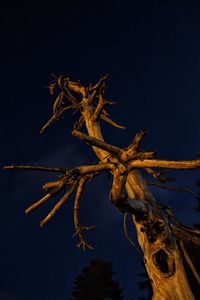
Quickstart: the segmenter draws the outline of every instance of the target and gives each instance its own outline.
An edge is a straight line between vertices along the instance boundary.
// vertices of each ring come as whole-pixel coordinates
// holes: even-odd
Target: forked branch
[[[85,239],[83,235],[83,232],[87,230],[93,230],[94,228],[94,226],[82,226],[79,221],[79,202],[83,192],[85,184],[88,178],[86,176],[80,179],[76,193],[74,204],[74,224],[76,232],[75,232],[74,236],[78,235],[80,241],[77,246],[78,248],[82,247],[84,250],[88,248],[89,249],[93,249],[93,248]]]
[[[69,198],[72,194],[76,186],[77,182],[77,180],[74,180],[74,181],[69,188],[69,190],[65,194],[56,204],[46,217],[40,222],[40,226],[42,227],[54,216],[57,211]]]

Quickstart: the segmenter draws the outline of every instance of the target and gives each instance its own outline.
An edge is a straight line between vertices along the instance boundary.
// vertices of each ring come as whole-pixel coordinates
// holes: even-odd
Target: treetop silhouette
[[[112,263],[108,261],[105,261],[101,259],[93,259],[87,266],[82,269],[81,274],[76,277],[74,281],[74,288],[72,294],[72,300],[111,300],[122,300],[122,290],[117,282],[112,278],[115,274],[112,269]]]

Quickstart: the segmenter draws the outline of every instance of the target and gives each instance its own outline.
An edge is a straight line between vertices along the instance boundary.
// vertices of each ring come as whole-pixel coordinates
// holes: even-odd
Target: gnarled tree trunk
[[[186,275],[186,271],[183,264],[183,256],[178,246],[179,241],[172,233],[170,226],[170,221],[157,210],[156,205],[154,205],[155,201],[143,179],[138,171],[132,171],[127,178],[126,188],[129,198],[138,202],[136,208],[141,209],[145,213],[148,209],[148,217],[139,219],[133,215],[133,219],[137,232],[138,241],[144,255],[144,260],[145,266],[152,284],[153,292],[153,296],[152,300],[178,300],[199,299],[194,297],[189,281]],[[100,140],[104,140],[100,129],[99,123],[94,124],[91,120],[91,118],[86,115],[85,117],[87,130],[90,137],[94,137]],[[107,154],[103,151],[94,147],[92,148],[101,162],[105,162]],[[150,208],[149,201],[153,204]],[[132,204],[134,208],[134,202],[131,200]],[[193,292],[197,295],[197,290]],[[198,281],[196,285],[200,284]]]
[[[44,187],[49,193],[25,211],[29,213],[59,192],[68,184],[70,184],[69,190],[40,224],[42,226],[49,221],[61,205],[70,197],[78,184],[74,207],[74,220],[76,232],[80,239],[79,247],[92,247],[83,239],[83,231],[92,228],[80,226],[78,219],[79,199],[84,187],[85,182],[91,177],[105,170],[109,171],[113,177],[113,182],[110,194],[110,199],[116,207],[125,213],[131,213],[136,230],[139,244],[144,255],[144,261],[153,289],[153,300],[185,300],[200,299],[200,284],[199,267],[200,231],[186,227],[176,220],[169,208],[159,205],[151,194],[138,169],[143,169],[157,179],[162,181],[166,179],[160,176],[162,172],[155,172],[153,168],[194,169],[200,167],[200,160],[182,161],[155,160],[153,151],[146,152],[140,150],[140,145],[145,132],[143,131],[136,135],[131,145],[123,149],[105,143],[100,128],[100,120],[116,127],[122,128],[109,118],[109,114],[104,110],[104,106],[112,103],[104,98],[104,77],[94,86],[85,87],[78,82],[71,81],[61,76],[56,78],[50,86],[52,95],[57,88],[59,92],[53,107],[53,116],[42,129],[43,132],[49,125],[55,121],[69,108],[79,109],[81,117],[74,127],[72,135],[84,140],[91,145],[99,161],[97,165],[75,167],[71,170],[63,169],[50,169],[64,174],[60,180],[48,183]],[[27,168],[44,170],[48,171],[48,168],[24,166],[9,166],[5,169]],[[88,136],[78,131],[85,124]],[[71,107],[64,106],[64,100],[71,101]]]

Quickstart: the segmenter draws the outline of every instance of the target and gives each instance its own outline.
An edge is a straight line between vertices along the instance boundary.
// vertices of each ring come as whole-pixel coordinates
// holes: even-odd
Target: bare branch
[[[158,160],[152,160],[146,159],[144,160],[133,160],[128,163],[130,169],[139,168],[158,168],[177,169],[195,169],[200,168],[200,159],[195,160],[183,161],[176,161]]]
[[[81,166],[70,170],[57,168],[51,168],[32,166],[15,166],[15,165],[3,167],[7,170],[21,169],[25,169],[34,170],[60,172],[67,174],[59,180],[51,182],[46,183],[42,188],[46,190],[53,189],[38,201],[33,204],[25,210],[25,213],[28,214],[46,202],[62,190],[66,184],[72,182],[71,187],[69,190],[55,206],[45,219],[41,221],[41,226],[42,226],[51,219],[51,218],[59,208],[70,196],[73,191],[74,187],[75,187],[74,182],[77,183],[77,178],[82,175],[95,175],[105,170],[111,170],[112,168],[112,164],[108,163],[103,164],[91,165],[85,166]]]
[[[26,209],[25,212],[27,214],[31,213],[34,210],[40,206],[61,191],[67,182],[67,176],[63,177],[60,181],[59,184],[56,185],[56,188],[51,191],[38,201],[33,204]]]
[[[117,171],[113,172],[113,181],[112,186],[110,192],[110,199],[113,204],[118,208],[123,210],[124,206],[124,202],[125,198],[123,196],[123,190],[125,186],[127,178],[127,174],[125,173],[120,174],[117,169]]]
[[[53,106],[53,113],[54,115],[60,111],[62,107],[63,102],[64,94],[65,93],[61,92],[56,99]]]
[[[140,151],[140,146],[143,138],[146,134],[147,131],[145,129],[136,134],[136,135],[130,146],[129,146],[121,153],[120,158],[123,162],[126,162],[133,159],[140,159],[142,160],[155,157],[156,152],[154,151],[150,151],[148,152],[144,151]]]
[[[93,165],[89,165],[81,166],[75,169],[79,170],[78,171],[80,175],[92,174],[100,172],[107,170],[112,170],[113,168],[113,164],[111,163],[99,163],[101,164]]]
[[[87,179],[88,178],[84,177],[80,179],[76,194],[76,195],[74,203],[74,224],[76,231],[77,233],[79,229],[79,220],[78,216],[79,204],[80,199],[83,192],[84,187]]]
[[[98,98],[99,98],[98,104],[93,114],[92,118],[92,122],[96,122],[98,120],[101,113],[103,109],[104,105],[104,100],[101,93],[100,93]]]
[[[88,249],[93,249],[92,245],[88,243],[85,239],[83,235],[83,232],[87,230],[92,230],[96,227],[92,226],[82,226],[79,222],[79,218],[78,214],[79,210],[79,202],[84,189],[85,184],[87,180],[91,178],[91,176],[85,176],[80,179],[76,194],[76,195],[74,203],[74,224],[76,232],[75,233],[73,236],[74,236],[78,235],[80,240],[80,241],[77,246],[79,248],[83,247],[83,250]]]
[[[7,170],[13,170],[17,169],[30,170],[42,171],[53,172],[58,172],[63,173],[69,176],[76,174],[77,175],[83,175],[101,172],[107,170],[112,170],[113,168],[113,164],[111,163],[100,163],[102,164],[86,165],[85,165],[73,168],[74,169],[60,168],[53,168],[34,166],[23,166],[17,165],[5,166],[4,169]]]
[[[94,101],[96,97],[97,93],[97,90],[95,90],[92,92],[93,93],[89,95],[88,104],[89,105],[91,105]]]
[[[40,135],[41,134],[51,125],[55,122],[58,121],[58,120],[63,113],[68,110],[74,107],[74,105],[70,105],[72,106],[68,106],[63,108],[58,112],[57,112],[54,114],[53,115],[42,128],[40,131]]]
[[[38,166],[20,165],[11,165],[9,166],[4,166],[3,169],[6,170],[14,170],[18,169],[29,170],[44,171],[51,172],[55,172],[66,173],[66,168],[54,168]]]
[[[78,102],[78,100],[72,95],[68,89],[68,88],[65,87],[67,86],[63,86],[63,89],[65,97],[72,103],[74,104],[72,105],[76,105]]]
[[[68,82],[68,86],[67,84],[68,89],[78,94],[80,94],[83,96],[81,97],[86,97],[86,89],[85,87],[80,85],[80,83],[69,81]]]
[[[140,159],[141,160],[154,158],[156,153],[156,151],[141,151],[143,152],[139,152],[134,155],[136,156],[132,158],[136,159]]]
[[[72,133],[73,136],[76,137],[77,137],[82,140],[85,141],[90,144],[94,146],[109,152],[110,153],[115,154],[119,154],[122,150],[119,148],[115,146],[110,145],[101,140],[97,139],[94,137],[89,136],[76,130],[73,130]]]
[[[112,120],[107,116],[104,114],[100,114],[100,118],[108,124],[120,129],[125,129],[125,127],[118,124]]]
[[[147,134],[147,130],[145,129],[142,130],[138,133],[137,133],[132,142],[131,147],[133,147],[133,149],[137,151],[138,149],[139,151],[142,140],[145,136]]]
[[[127,217],[128,213],[127,212],[124,214],[124,218],[123,225],[124,231],[126,238],[137,252],[140,253],[141,253],[141,252],[134,242],[133,241],[129,236],[127,230]]]
[[[73,192],[75,187],[77,183],[77,180],[75,180],[71,185],[69,189],[65,195],[60,199],[50,212],[40,223],[40,226],[43,227],[54,215],[61,206],[66,202]]]
[[[43,185],[42,189],[46,191],[48,191],[50,189],[58,187],[60,184],[60,180],[56,180],[56,181],[47,182],[47,183]]]
[[[80,241],[77,245],[77,247],[78,249],[83,248],[84,252],[87,248],[88,249],[92,250],[93,248],[91,244],[90,244],[84,239],[82,233],[83,235],[83,231],[93,230],[96,228],[93,226],[83,226],[79,224],[78,228],[79,227],[78,231],[72,236],[74,237],[75,235],[79,235],[80,240]],[[82,237],[81,239],[80,237],[81,235]]]
[[[81,116],[77,122],[75,122],[73,129],[74,130],[79,130],[85,123],[85,121],[83,117]]]

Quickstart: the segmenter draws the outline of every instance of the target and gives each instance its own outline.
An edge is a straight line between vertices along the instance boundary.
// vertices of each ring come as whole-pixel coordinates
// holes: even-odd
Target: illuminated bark
[[[133,222],[137,232],[138,241],[144,256],[144,261],[153,289],[153,300],[180,300],[197,299],[200,285],[199,266],[199,254],[194,256],[192,250],[197,249],[196,254],[200,248],[200,231],[185,226],[176,220],[169,208],[158,204],[148,189],[147,185],[138,169],[142,169],[164,184],[172,179],[162,176],[168,169],[193,169],[200,168],[200,159],[185,161],[176,161],[160,160],[155,158],[155,151],[141,151],[141,143],[146,133],[145,129],[138,133],[128,147],[122,149],[104,142],[100,127],[100,120],[118,128],[124,127],[113,121],[105,110],[105,106],[114,104],[105,98],[105,76],[94,86],[83,86],[78,82],[74,82],[62,76],[56,78],[50,85],[51,95],[57,91],[58,95],[53,106],[53,115],[43,127],[41,133],[45,130],[69,109],[80,110],[81,118],[75,123],[72,135],[90,144],[99,161],[97,165],[79,166],[70,170],[63,168],[49,168],[26,166],[6,166],[5,169],[36,169],[42,171],[51,171],[63,173],[60,179],[46,184],[43,188],[49,192],[43,198],[25,210],[28,213],[40,206],[69,185],[69,189],[40,224],[42,226],[48,222],[60,207],[76,191],[74,206],[74,223],[76,231],[75,235],[79,236],[80,241],[77,247],[93,248],[85,239],[83,234],[85,230],[93,229],[93,226],[82,226],[79,222],[78,214],[79,208],[79,200],[83,192],[85,184],[93,177],[104,171],[110,171],[113,181],[110,193],[110,199],[117,209],[123,212],[132,214]],[[87,134],[80,132],[82,126],[86,126]],[[189,268],[191,275],[191,279],[186,275]],[[66,101],[70,102],[70,106],[66,106]]]

